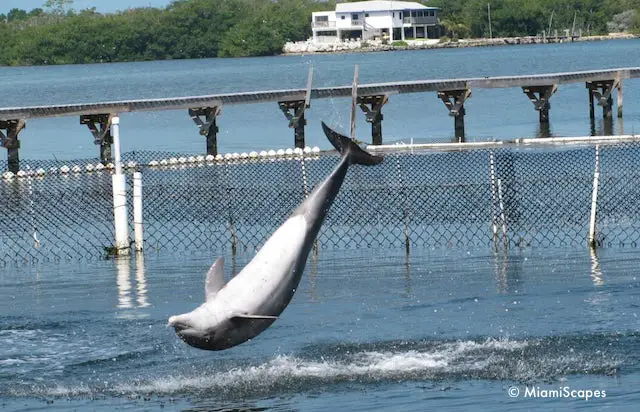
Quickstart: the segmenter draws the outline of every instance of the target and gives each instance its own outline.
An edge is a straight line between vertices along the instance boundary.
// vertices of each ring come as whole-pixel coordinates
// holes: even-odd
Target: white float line
[[[249,153],[236,153],[218,154],[217,156],[207,155],[173,157],[168,159],[154,160],[140,166],[159,167],[213,163],[245,163],[248,161],[254,161],[258,162],[268,160],[298,160],[300,155],[309,155],[314,156],[308,158],[315,158],[321,153],[318,147],[307,147],[304,149],[284,149],[264,151],[259,152],[253,151]],[[10,180],[14,178],[36,177],[76,175],[107,171],[111,173],[115,172],[115,167],[112,162],[104,166],[101,162],[96,164],[87,164],[83,166],[75,164],[49,168],[49,171],[42,168],[35,170],[19,171],[15,174],[8,171],[2,174],[1,178],[5,180]],[[123,169],[135,169],[140,165],[135,162],[131,161],[123,165]]]
[[[511,140],[507,140],[484,142],[444,143],[435,143],[413,144],[400,143],[387,145],[367,145],[366,150],[374,152],[396,151],[419,150],[440,150],[445,151],[460,150],[471,150],[489,148],[514,147],[524,146],[531,147],[554,146],[589,144],[614,144],[634,142],[640,142],[640,136],[632,135],[622,135],[620,136],[592,136],[572,137],[538,138],[522,138]]]

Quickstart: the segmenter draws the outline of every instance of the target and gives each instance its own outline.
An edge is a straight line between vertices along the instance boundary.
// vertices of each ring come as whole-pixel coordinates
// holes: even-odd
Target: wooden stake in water
[[[311,94],[312,85],[313,79],[313,67],[314,66],[310,65],[308,73],[307,85],[306,89],[305,100],[305,109],[310,108]]]
[[[350,136],[353,141],[355,138],[355,131],[356,125],[355,127],[357,104],[357,93],[359,78],[359,66],[355,65],[354,73],[354,77],[352,89],[352,98],[351,119]]]

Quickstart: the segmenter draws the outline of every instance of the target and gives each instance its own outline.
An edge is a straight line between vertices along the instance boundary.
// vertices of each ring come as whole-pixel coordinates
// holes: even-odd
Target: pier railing
[[[378,149],[386,160],[376,168],[353,167],[318,237],[318,248],[403,248],[409,251],[419,248],[493,248],[500,250],[535,247],[587,247],[588,243],[601,247],[636,247],[640,241],[640,139],[625,137],[546,142],[542,140],[472,144],[444,144],[425,147],[396,146]],[[202,250],[217,252],[225,250],[254,252],[318,183],[337,163],[336,153],[289,152],[217,156],[183,155],[174,153],[136,152],[122,155],[126,173],[141,170],[143,178],[145,253],[177,253]],[[5,172],[0,182],[0,263],[99,259],[108,255],[113,243],[113,212],[110,167],[103,167],[98,159],[63,162],[24,161],[25,168],[16,176]]]

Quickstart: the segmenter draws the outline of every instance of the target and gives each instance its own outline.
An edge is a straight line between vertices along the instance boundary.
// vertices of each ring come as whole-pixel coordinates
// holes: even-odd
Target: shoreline
[[[572,38],[568,37],[556,37],[544,38],[536,36],[513,37],[469,39],[442,42],[436,39],[426,40],[406,40],[404,45],[383,44],[380,40],[361,41],[354,40],[337,43],[315,44],[309,40],[302,42],[287,42],[283,47],[282,55],[327,54],[356,53],[407,50],[440,49],[449,48],[483,47],[517,45],[564,43],[638,39],[640,35],[625,33],[613,33],[608,35],[592,36],[584,36]]]

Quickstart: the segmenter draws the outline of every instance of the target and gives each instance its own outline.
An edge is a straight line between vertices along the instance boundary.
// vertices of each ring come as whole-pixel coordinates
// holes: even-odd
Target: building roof
[[[393,11],[412,10],[439,9],[435,7],[428,7],[416,2],[398,1],[360,1],[362,2],[340,3],[336,5],[336,12],[341,13],[361,12],[372,11]]]

